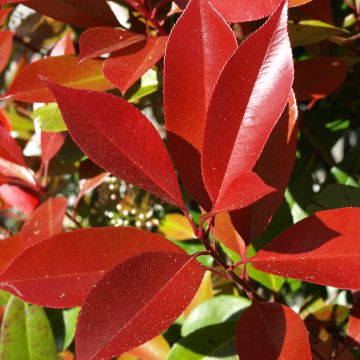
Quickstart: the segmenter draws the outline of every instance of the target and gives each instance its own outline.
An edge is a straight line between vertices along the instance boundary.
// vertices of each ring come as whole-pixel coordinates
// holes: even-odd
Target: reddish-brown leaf
[[[297,99],[303,101],[324,98],[339,88],[344,81],[347,75],[348,68],[345,60],[336,58],[326,57],[320,57],[302,61],[295,62],[295,72],[294,89]]]
[[[358,230],[358,221],[360,214],[360,208],[342,208],[334,210],[321,211],[295,224],[277,237],[268,245],[249,260],[255,268],[269,273],[324,285],[347,289],[360,289],[360,279],[358,275],[360,271],[360,264],[358,260],[360,253]]]
[[[169,327],[180,315],[193,298],[204,276],[204,271],[196,259],[185,254],[169,254],[158,252],[150,252],[130,258],[124,261],[103,277],[90,292],[86,299],[79,316],[76,337],[77,360],[97,360],[114,357],[140,345],[158,335]]]
[[[29,0],[0,0],[0,5],[15,3],[20,3],[28,1]]]
[[[126,101],[118,97],[108,94],[66,88],[50,82],[49,86],[55,95],[67,126],[71,135],[80,148],[88,155],[90,159],[107,171],[120,178],[144,189],[156,195],[169,203],[182,207],[183,203],[177,178],[169,155],[157,131],[147,118],[137,109]]]
[[[58,152],[64,143],[65,139],[64,133],[46,132],[42,131],[41,134],[41,143],[42,157],[42,161],[45,162],[50,161]]]
[[[88,29],[81,34],[79,41],[80,50],[79,61],[80,62],[119,50],[145,40],[146,36],[122,29],[117,29],[109,27],[94,27]]]
[[[31,193],[22,189],[21,187],[5,184],[0,186],[0,197],[8,204],[12,207],[30,216],[35,209],[39,203],[39,199]]]
[[[292,310],[285,305],[274,303],[262,303],[254,301],[251,307],[245,311],[238,322],[237,331],[237,348],[239,356],[241,360],[252,360],[256,359],[267,360],[283,359],[290,360],[312,360],[307,331],[305,325],[299,316]],[[256,344],[256,346],[248,346],[251,344]]]
[[[112,82],[117,87],[118,87],[123,94],[148,70],[153,66],[163,57],[167,40],[167,36],[160,36],[162,37],[148,38],[145,43],[141,42],[125,48],[114,53],[112,57],[104,61],[104,74],[108,80]]]
[[[77,58],[69,55],[45,58],[33,63],[26,65],[19,73],[4,96],[4,98],[29,102],[44,102],[46,103],[55,101],[54,97],[41,77],[44,77],[63,85],[67,85],[76,88],[81,88],[91,90],[105,91],[113,87],[105,78],[102,71],[102,61],[96,60],[89,60],[81,64],[78,63]]]
[[[0,287],[20,297],[28,302],[44,306],[63,308],[81,306],[86,295],[96,282],[107,272],[111,270],[114,266],[128,258],[146,252],[153,251],[178,254],[183,254],[183,251],[162,236],[138,230],[134,228],[120,227],[114,228],[94,228],[59,234],[44,240],[27,249],[20,255],[14,261],[0,277]]]
[[[293,64],[290,44],[287,32],[287,2],[283,1],[278,9],[260,29],[246,39],[227,63],[221,74],[210,102],[205,131],[202,155],[202,167],[205,185],[216,209],[218,201],[225,198],[230,202],[221,204],[221,210],[241,208],[245,203],[243,198],[238,198],[227,193],[231,189],[234,194],[243,195],[243,191],[235,190],[235,186],[242,187],[241,177],[248,178],[248,174],[254,167],[262,151],[288,100],[293,79]]]
[[[68,30],[65,35],[59,40],[52,50],[50,56],[75,55],[75,49],[70,30],[69,32]]]
[[[356,301],[354,303],[349,319],[349,323],[347,331],[348,343],[351,346],[360,346],[360,297],[358,297]]]
[[[288,105],[272,132],[261,155],[259,160],[256,165],[254,170],[266,183],[276,189],[275,192],[263,198],[252,205],[231,213],[231,219],[236,229],[244,240],[248,244],[260,235],[267,226],[276,210],[282,202],[284,192],[288,184],[295,160],[297,140],[297,118],[298,114],[295,97],[291,94]]]
[[[36,209],[28,220],[23,225],[19,233],[22,236],[24,248],[31,246],[63,231],[63,221],[67,207],[67,199],[63,197],[57,197],[55,198],[50,198]]]
[[[12,8],[8,8],[4,9],[0,9],[0,25],[3,25],[4,22],[9,13],[12,11]]]
[[[6,160],[22,166],[27,166],[24,158],[22,154],[22,150],[15,140],[12,138],[10,133],[4,128],[0,126],[0,158],[2,158]]]
[[[4,270],[12,261],[18,254],[20,254],[23,249],[23,243],[22,239],[20,235],[16,235],[2,240],[0,240],[0,251],[1,255],[0,264],[0,272],[4,271]]]
[[[113,13],[105,0],[95,0],[91,1],[87,0],[40,0],[27,0],[26,5],[32,8],[38,12],[51,17],[62,22],[83,27],[98,26],[104,25],[107,26],[117,26],[119,25],[114,14]]]
[[[0,73],[4,70],[8,63],[11,53],[13,41],[13,33],[10,31],[0,31]]]
[[[166,49],[165,62],[164,89],[164,108],[170,148],[176,164],[185,185],[196,200],[205,208],[209,209],[211,205],[202,181],[200,158],[202,147],[205,123],[208,107],[213,90],[225,63],[237,48],[237,42],[231,29],[207,0],[192,0],[187,8],[172,30]]]

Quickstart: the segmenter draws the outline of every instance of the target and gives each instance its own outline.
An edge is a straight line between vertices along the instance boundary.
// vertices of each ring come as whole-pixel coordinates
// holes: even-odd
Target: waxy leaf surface
[[[147,39],[145,45],[141,42],[125,48],[114,53],[112,57],[108,59],[104,62],[104,74],[108,80],[112,82],[124,94],[140,77],[163,57],[167,40],[167,36],[160,36],[162,37],[150,38]]]
[[[12,293],[26,301],[43,306],[63,308],[81,306],[86,295],[95,283],[107,272],[120,262],[130,257],[146,252],[153,251],[178,254],[185,254],[182,250],[161,236],[131,228],[122,227],[120,228],[101,228],[81,230],[60,234],[45,240],[27,249],[20,255],[14,261],[0,277],[0,287]]]
[[[200,170],[201,166],[200,161],[206,117],[211,96],[222,69],[227,61],[237,48],[237,42],[231,29],[221,16],[216,12],[208,0],[192,0],[172,31],[166,49],[165,60],[164,93],[165,119],[171,151],[185,185],[193,196],[201,205],[209,210],[210,202],[203,184]]]
[[[119,25],[114,14],[113,13],[105,0],[98,0],[94,1],[84,0],[38,0],[29,0],[25,4],[40,13],[53,18],[59,21],[83,27],[107,25],[108,26],[115,26]]]
[[[13,82],[4,97],[8,99],[18,100],[28,102],[44,102],[46,103],[55,101],[54,97],[41,77],[44,77],[60,84],[70,86],[74,88],[79,88],[91,90],[105,91],[113,87],[105,78],[102,71],[102,61],[96,60],[89,60],[79,65],[77,58],[69,55],[63,56],[46,58],[27,65],[22,69]]]
[[[3,71],[7,64],[9,60],[11,53],[13,41],[13,33],[10,31],[0,31],[0,73]]]
[[[19,233],[22,237],[24,247],[31,246],[63,231],[63,221],[67,207],[67,199],[63,197],[57,197],[55,198],[50,198],[37,208],[28,220],[23,225]]]
[[[255,268],[262,271],[282,276],[324,285],[347,289],[360,289],[360,281],[359,276],[360,266],[358,259],[360,252],[358,229],[358,221],[360,214],[360,208],[342,208],[334,210],[321,211],[295,224],[277,237],[268,245],[249,260]]]
[[[93,58],[125,48],[146,39],[146,36],[121,29],[116,29],[109,27],[94,27],[88,29],[81,34],[79,41],[80,50],[79,61],[81,62],[85,60]]]
[[[297,118],[298,114],[295,97],[291,94],[289,101],[288,106],[284,111],[278,122],[273,130],[257,163],[254,170],[267,184],[273,187],[276,191],[247,207],[231,213],[231,218],[234,225],[243,240],[248,244],[261,234],[269,223],[276,210],[282,202],[284,192],[288,184],[295,160],[297,140]]]
[[[199,286],[204,275],[204,270],[196,259],[186,254],[168,254],[154,251],[130,258],[121,263],[102,278],[90,292],[86,299],[79,316],[76,337],[77,360],[98,360],[119,355],[136,347],[158,335],[168,328],[180,315],[193,298]]]
[[[71,136],[84,153],[93,161],[107,171],[118,177],[152,193],[172,204],[183,206],[181,194],[176,174],[169,155],[157,131],[147,118],[136,108],[121,98],[108,94],[66,88],[50,82],[49,86],[55,95]]]
[[[227,63],[219,79],[210,102],[205,132],[202,155],[202,167],[205,184],[216,210],[218,201],[222,202],[221,209],[229,208],[234,209],[244,206],[244,200],[230,195],[229,190],[239,195],[243,195],[243,191],[234,189],[241,186],[241,177],[248,179],[248,174],[254,167],[261,153],[270,134],[284,109],[289,96],[293,79],[293,66],[291,50],[287,32],[287,2],[284,1],[278,9],[260,29],[246,39]],[[226,205],[222,199],[230,200]]]
[[[271,303],[259,303],[254,301],[252,305],[241,317],[238,323],[237,330],[237,346],[239,357],[243,360],[252,360],[256,359],[269,360],[279,359],[294,360],[312,360],[307,331],[305,325],[299,316],[291,309],[281,304]],[[249,346],[249,344],[256,344],[256,346]]]

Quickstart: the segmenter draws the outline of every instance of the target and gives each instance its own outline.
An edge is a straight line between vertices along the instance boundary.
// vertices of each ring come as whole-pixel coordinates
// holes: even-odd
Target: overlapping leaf
[[[201,205],[209,210],[211,204],[203,184],[200,169],[200,161],[206,116],[211,96],[221,71],[227,61],[237,48],[236,40],[231,29],[207,0],[192,0],[172,31],[167,45],[165,59],[164,96],[165,117],[171,151],[185,185],[193,196]]]
[[[13,34],[11,31],[7,31],[3,30],[4,31],[0,31],[0,73],[3,71],[7,64],[9,60],[11,54],[13,41]]]
[[[82,305],[86,295],[95,283],[107,272],[117,264],[130,257],[150,251],[154,251],[175,254],[184,254],[182,250],[161,236],[131,228],[123,227],[119,228],[101,228],[81,230],[60,234],[44,240],[29,248],[19,255],[0,277],[0,287],[12,293],[28,302],[44,306],[64,308]]]
[[[124,100],[113,95],[66,88],[50,82],[49,86],[55,95],[70,133],[76,143],[92,160],[107,171],[152,193],[172,204],[183,206],[178,180],[169,155],[159,135],[154,127],[141,112]]]
[[[64,143],[65,139],[65,137],[63,133],[57,132],[46,132],[42,131],[41,134],[41,143],[42,157],[42,161],[45,162],[50,161],[58,152]]]
[[[169,254],[158,252],[149,252],[128,259],[121,263],[102,278],[90,292],[86,299],[79,316],[76,337],[76,343],[77,359],[82,360],[99,360],[105,358],[110,358],[127,351],[151,339],[162,332],[175,321],[190,302],[197,290],[204,275],[204,271],[196,259],[185,254]],[[102,304],[101,308],[97,304]]]
[[[360,208],[343,208],[318,212],[294,225],[274,239],[271,243],[257,253],[250,261],[256,269],[274,274],[328,286],[349,289],[360,289],[360,281],[358,275],[360,269],[358,260],[359,252],[358,221],[360,213]]]
[[[284,109],[289,96],[293,78],[293,67],[291,50],[287,32],[287,4],[284,0],[278,9],[260,29],[245,40],[228,62],[221,74],[210,103],[206,125],[202,155],[202,167],[205,184],[214,205],[213,211],[223,211],[247,206],[244,195],[245,186],[248,199],[254,201],[269,193],[270,189],[258,178],[255,184],[256,174],[251,173],[261,153],[270,134]]]

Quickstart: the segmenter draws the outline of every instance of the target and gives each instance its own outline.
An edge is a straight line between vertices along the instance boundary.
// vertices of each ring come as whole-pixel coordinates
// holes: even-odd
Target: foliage
[[[0,66],[2,95],[0,113],[0,196],[1,202],[0,303],[1,307],[0,358],[39,360],[60,359],[96,360],[113,358],[150,360],[207,359],[360,359],[359,238],[360,197],[359,190],[359,60],[360,2],[356,0],[235,0],[102,0],[89,2],[81,0],[0,0]]]

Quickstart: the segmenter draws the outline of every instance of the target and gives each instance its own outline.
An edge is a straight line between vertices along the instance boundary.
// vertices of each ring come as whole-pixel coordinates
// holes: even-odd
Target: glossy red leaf
[[[349,322],[347,331],[348,343],[351,346],[360,346],[360,298],[358,297],[356,301],[355,301],[349,318]]]
[[[5,130],[9,132],[11,129],[11,125],[10,121],[6,115],[5,114],[3,110],[3,109],[0,108],[0,127],[4,128]]]
[[[117,26],[119,25],[114,14],[113,13],[105,0],[98,0],[94,1],[84,0],[37,0],[28,0],[26,4],[28,6],[40,13],[49,16],[59,21],[83,27],[98,26],[104,25],[109,26]]]
[[[8,63],[11,53],[13,41],[13,33],[10,31],[0,31],[0,73],[4,70]]]
[[[67,199],[63,197],[57,197],[55,198],[50,198],[47,200],[36,209],[31,216],[23,225],[19,233],[22,236],[24,248],[31,246],[63,231],[63,221],[67,207]]]
[[[28,215],[32,213],[39,203],[39,199],[33,194],[20,188],[21,187],[5,184],[0,186],[0,197],[8,204],[12,207]]]
[[[109,27],[94,27],[88,29],[81,34],[79,41],[80,51],[79,58],[79,62],[89,59],[99,57],[99,56],[119,50],[145,40],[146,36],[122,29],[117,29]]]
[[[22,152],[22,150],[15,140],[12,138],[10,133],[4,128],[0,126],[0,158],[2,158],[6,160],[22,166],[27,166],[24,158]]]
[[[226,62],[238,47],[233,31],[207,0],[192,0],[172,31],[166,48],[164,82],[164,110],[170,148],[176,164],[185,185],[196,200],[209,211],[211,205],[202,181],[200,157],[202,146],[205,123],[209,102],[220,73]]]
[[[40,242],[24,251],[14,261],[0,277],[0,287],[12,293],[28,302],[44,306],[62,308],[74,307],[82,305],[86,295],[96,282],[107,272],[111,270],[114,266],[128,258],[146,252],[153,251],[178,254],[184,254],[182,250],[160,235],[125,227],[102,228],[86,229],[56,235]]]
[[[12,10],[12,8],[7,8],[3,9],[0,9],[0,25],[3,25],[4,22],[7,17]]]
[[[77,360],[97,360],[114,357],[142,344],[163,332],[181,315],[194,296],[204,276],[204,271],[196,259],[185,254],[170,254],[155,252],[150,252],[125,260],[102,278],[90,292],[85,301],[78,320],[76,338],[76,344]]]
[[[1,255],[0,262],[0,272],[2,272],[12,261],[18,254],[20,254],[23,249],[23,243],[22,238],[19,234],[14,236],[0,240],[0,251]]]
[[[276,189],[275,192],[263,198],[250,206],[231,213],[232,222],[242,238],[248,244],[259,236],[265,230],[276,210],[281,204],[285,190],[288,184],[295,160],[297,140],[297,118],[298,114],[295,97],[291,94],[288,105],[280,119],[273,130],[257,163],[254,170],[266,183]]]
[[[22,3],[27,1],[29,0],[0,0],[0,5],[15,3]]]
[[[46,132],[42,131],[41,134],[41,141],[42,161],[45,162],[50,161],[58,152],[61,148],[64,143],[65,139],[65,135],[63,133],[59,132]]]
[[[108,80],[112,82],[117,87],[118,87],[123,94],[148,70],[153,66],[163,57],[167,40],[167,36],[160,36],[162,37],[148,38],[145,44],[142,42],[127,47],[114,53],[112,57],[104,61],[104,74]]]
[[[71,34],[71,32],[67,31],[65,35],[60,39],[51,51],[50,56],[73,55],[75,55],[75,49]]]
[[[266,17],[270,15],[274,12],[281,2],[281,0],[211,0],[211,2],[219,13],[229,22],[242,22],[251,21],[259,19]],[[299,6],[307,3],[312,0],[289,0],[289,6]],[[176,1],[180,6],[184,7],[187,1],[183,0],[178,0]]]
[[[237,326],[237,341],[236,339],[238,353],[241,360],[252,360],[256,359],[269,360],[279,359],[294,360],[312,360],[307,330],[304,323],[296,313],[285,305],[274,303],[262,303],[253,301],[253,305],[242,314]],[[249,344],[256,344],[256,346],[249,346]]]
[[[249,260],[256,269],[270,273],[323,285],[347,289],[360,289],[360,279],[358,275],[360,271],[360,265],[358,260],[360,253],[358,230],[358,221],[360,214],[360,208],[341,208],[334,210],[321,211],[295,224],[277,237],[268,245]]]
[[[348,68],[345,60],[331,57],[320,57],[302,61],[295,62],[295,71],[294,90],[298,99],[303,101],[324,98],[339,88],[347,76]]]
[[[241,186],[240,178],[251,171],[258,160],[271,132],[276,124],[288,100],[293,79],[293,64],[290,44],[287,32],[287,2],[283,1],[278,9],[260,29],[246,39],[227,63],[219,79],[210,102],[205,131],[202,155],[202,166],[204,181],[215,208],[218,201],[225,197],[232,201],[226,205],[232,209],[241,207],[243,200],[227,193],[230,189],[234,191],[234,185]],[[242,191],[235,191],[240,195]]]
[[[71,135],[80,148],[88,155],[90,159],[107,171],[120,178],[144,189],[156,195],[169,203],[182,207],[183,203],[177,178],[169,155],[157,131],[147,118],[137,109],[126,101],[118,97],[108,94],[66,88],[50,82],[49,86],[55,95],[67,126]]]
[[[64,56],[45,58],[33,63],[26,65],[20,72],[14,80],[4,97],[6,99],[18,100],[28,102],[44,102],[46,103],[55,101],[54,97],[41,77],[45,77],[60,84],[70,86],[74,88],[81,88],[91,90],[105,91],[113,87],[104,77],[102,70],[102,62],[97,60],[89,60],[79,65],[76,57],[67,55]]]

